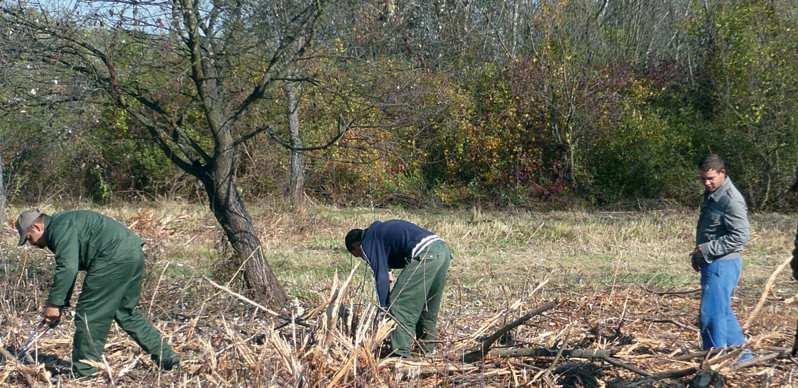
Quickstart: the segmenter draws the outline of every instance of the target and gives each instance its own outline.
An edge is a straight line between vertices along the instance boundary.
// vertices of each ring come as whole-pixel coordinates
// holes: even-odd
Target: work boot
[[[169,371],[175,369],[179,367],[180,359],[177,355],[172,355],[172,356],[159,361],[156,356],[153,355],[152,358],[155,363],[163,370]]]
[[[167,370],[167,371],[179,368],[180,361],[181,361],[179,357],[175,356],[171,358],[163,361],[162,362],[160,366],[163,370]]]

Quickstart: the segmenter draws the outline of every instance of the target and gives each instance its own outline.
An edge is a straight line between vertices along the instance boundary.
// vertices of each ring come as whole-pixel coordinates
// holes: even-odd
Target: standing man
[[[798,280],[798,231],[796,231],[794,243],[794,249],[792,253],[792,258],[790,264],[792,271],[792,275],[795,280]],[[791,352],[791,356],[795,358],[798,353],[798,328],[796,328],[796,334]],[[795,179],[791,187],[790,186],[790,191],[794,194],[798,192],[798,166],[795,172]]]
[[[726,174],[725,164],[721,157],[715,154],[709,154],[699,164],[699,178],[704,186],[705,190],[696,232],[696,246],[691,256],[693,270],[701,273],[700,329],[704,349],[744,345],[745,339],[741,327],[732,309],[731,302],[732,294],[738,283],[741,272],[741,258],[740,253],[749,238],[749,225],[745,200]]]
[[[75,328],[72,357],[73,371],[78,378],[95,374],[98,370],[82,361],[87,360],[100,361],[111,322],[115,320],[151,357],[156,364],[167,371],[179,364],[179,358],[157,332],[136,309],[139,298],[144,261],[141,239],[119,222],[98,213],[80,210],[57,213],[51,217],[36,210],[29,210],[20,214],[16,222],[16,227],[20,236],[19,245],[29,244],[41,248],[49,248],[55,255],[55,273],[44,311],[44,321],[53,326],[57,325],[61,317],[61,309],[68,306],[75,283],[78,271],[87,271],[76,307]]]
[[[401,220],[392,220],[384,222],[376,221],[366,229],[351,229],[345,237],[346,248],[352,255],[363,258],[372,268],[375,278],[375,284],[381,309],[395,320],[397,327],[391,334],[391,343],[393,354],[403,357],[410,357],[411,342],[415,336],[419,342],[421,350],[426,354],[434,351],[437,337],[436,324],[452,254],[441,238],[427,230],[409,222]],[[389,290],[389,269],[403,268],[393,289]]]
[[[794,243],[794,249],[792,254],[791,267],[793,274],[793,278],[798,281],[798,231],[796,231]],[[791,187],[790,186],[790,191],[794,193],[798,193],[798,168],[796,168],[795,175],[795,179]]]

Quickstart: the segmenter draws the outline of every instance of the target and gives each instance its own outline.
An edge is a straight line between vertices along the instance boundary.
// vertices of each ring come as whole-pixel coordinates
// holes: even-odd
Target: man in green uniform
[[[22,212],[15,223],[20,237],[19,245],[29,244],[41,248],[49,248],[55,255],[55,273],[44,311],[44,321],[53,326],[57,325],[61,317],[61,310],[69,304],[78,271],[87,271],[75,311],[75,333],[72,353],[73,371],[77,377],[90,376],[98,371],[82,361],[87,360],[100,361],[112,319],[141,346],[161,368],[169,370],[179,364],[179,359],[159,334],[136,308],[139,299],[144,260],[141,239],[119,222],[95,212],[81,210],[58,213],[51,217],[36,210]]]
[[[791,266],[793,274],[793,278],[798,281],[798,229],[796,232],[794,243],[794,249],[792,255]],[[794,193],[798,193],[798,168],[796,168],[795,175],[795,179],[791,187],[790,186],[790,191]]]
[[[798,280],[798,229],[795,234],[794,245],[794,249],[792,252],[792,258],[790,263],[792,271],[792,275],[795,280]],[[798,193],[798,166],[795,172],[795,179],[789,190],[794,194]],[[794,358],[798,353],[798,328],[796,334],[791,352],[791,354]]]

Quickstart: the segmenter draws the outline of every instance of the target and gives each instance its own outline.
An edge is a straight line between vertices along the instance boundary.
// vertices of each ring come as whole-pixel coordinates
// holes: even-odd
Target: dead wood
[[[610,357],[614,352],[609,350],[593,349],[574,349],[566,350],[546,348],[508,348],[494,350],[493,355],[504,358],[523,357],[555,357],[561,352],[562,357],[571,358],[598,359],[602,359],[606,357]]]
[[[689,290],[671,291],[658,291],[650,289],[644,286],[640,287],[647,292],[657,295],[665,296],[668,295],[687,295],[697,293],[701,291],[701,288]]]
[[[672,319],[658,318],[649,318],[645,317],[640,319],[644,320],[643,321],[655,323],[667,323],[672,324],[680,328],[691,331],[700,332],[700,329],[694,326],[692,326],[676,321]]]
[[[754,309],[749,316],[743,325],[742,324],[743,329],[748,329],[753,322],[759,314],[767,299],[767,297],[770,293],[775,283],[777,276],[790,264],[792,257],[790,256],[781,264],[775,269],[767,281],[759,300],[756,305]]]
[[[732,369],[742,369],[760,365],[764,365],[769,364],[769,361],[780,358],[785,357],[787,354],[783,352],[774,352],[776,353],[765,354],[755,357],[750,360],[743,362],[738,363],[734,365]]]
[[[652,374],[626,362],[616,358],[612,357],[613,351],[609,350],[589,349],[572,349],[568,350],[543,348],[512,348],[496,350],[492,353],[496,356],[505,358],[516,357],[554,357],[560,355],[567,358],[578,358],[602,360],[612,365],[623,368],[644,376],[652,376]]]
[[[600,358],[610,364],[616,366],[629,370],[642,376],[649,377],[653,375],[651,373],[641,369],[638,367],[616,358],[607,356]]]
[[[11,363],[15,365],[16,369],[19,373],[25,380],[28,386],[35,386],[36,380],[30,375],[35,375],[34,371],[30,368],[24,365],[13,355],[3,346],[0,346],[0,354],[6,361]]]
[[[491,335],[482,340],[479,348],[463,355],[463,362],[470,363],[476,362],[484,358],[484,357],[489,351],[491,347],[498,339],[511,330],[521,325],[533,317],[551,309],[558,305],[558,301],[552,301],[541,306],[529,312],[523,316],[515,320],[499,329]]]
[[[670,370],[668,371],[656,373],[645,377],[627,381],[615,381],[608,386],[615,388],[622,388],[645,387],[653,386],[657,381],[669,379],[676,379],[692,375],[700,369],[696,367],[689,367],[687,368]]]

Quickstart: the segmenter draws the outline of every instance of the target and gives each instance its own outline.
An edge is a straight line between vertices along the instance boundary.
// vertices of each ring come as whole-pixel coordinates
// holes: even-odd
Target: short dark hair
[[[355,228],[355,229],[350,230],[347,234],[345,238],[345,243],[346,247],[349,252],[353,252],[355,244],[358,244],[362,242],[363,235],[364,231],[360,229]]]
[[[719,172],[723,171],[724,173],[726,168],[724,160],[717,154],[712,153],[706,156],[699,162],[698,167],[700,171],[705,171],[714,170]]]

